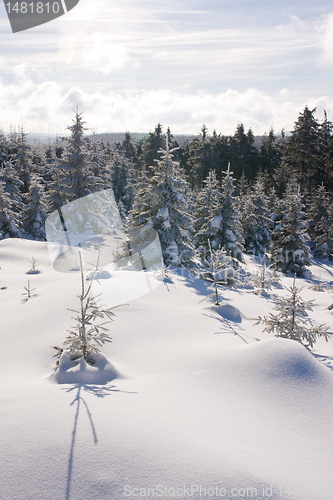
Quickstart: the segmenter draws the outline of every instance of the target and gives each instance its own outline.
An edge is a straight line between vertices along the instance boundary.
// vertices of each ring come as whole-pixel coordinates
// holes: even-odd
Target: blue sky
[[[150,131],[159,122],[174,133],[198,133],[203,123],[212,131],[231,135],[239,122],[247,128],[252,127],[254,134],[263,134],[273,127],[277,133],[283,128],[288,131],[306,105],[317,109],[317,118],[322,119],[324,108],[333,121],[333,4],[325,0],[312,1],[196,0],[177,1],[171,0],[80,0],[79,4],[66,15],[42,26],[15,34],[11,32],[4,5],[0,3],[0,125],[4,130],[23,122],[28,132],[63,133],[77,106],[84,114],[87,126],[98,131]]]

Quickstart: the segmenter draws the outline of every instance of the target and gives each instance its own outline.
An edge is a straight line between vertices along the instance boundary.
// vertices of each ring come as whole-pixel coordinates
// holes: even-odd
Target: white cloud
[[[81,0],[79,8],[74,9],[66,16],[54,22],[51,34],[42,28],[31,36],[20,34],[16,38],[0,37],[0,43],[6,44],[5,59],[7,68],[26,64],[27,59],[34,69],[31,75],[37,82],[41,74],[46,75],[45,79],[58,77],[62,84],[69,87],[78,82],[91,82],[95,76],[94,85],[108,84],[108,77],[115,74],[122,77],[112,84],[122,91],[126,82],[127,89],[156,89],[166,86],[174,89],[189,84],[195,90],[204,88],[216,91],[213,87],[225,82],[240,81],[247,86],[257,86],[259,82],[271,82],[275,79],[287,79],[294,70],[315,64],[314,51],[319,50],[321,41],[313,20],[304,22],[294,15],[286,23],[273,26],[246,26],[236,23],[231,27],[225,26],[217,27],[214,16],[222,20],[220,11],[210,13],[207,25],[199,23],[203,13],[194,15],[195,22],[187,21],[188,16],[179,13],[170,21],[162,16],[163,12],[153,9],[153,3],[129,1],[120,7],[111,2]],[[162,2],[161,9],[168,4]],[[141,68],[136,73],[135,68]]]
[[[320,29],[321,35],[321,45],[322,51],[320,59],[321,64],[324,66],[328,65],[329,66],[333,66],[333,11],[326,17],[325,17],[324,21]]]
[[[71,122],[76,106],[82,112],[89,128],[96,128],[98,132],[109,131],[136,131],[149,132],[159,121],[165,128],[170,127],[173,133],[199,133],[201,127],[204,122],[211,133],[213,129],[222,134],[233,134],[238,123],[243,123],[246,129],[251,127],[256,136],[268,132],[272,126],[277,133],[283,128],[287,131],[291,130],[299,114],[307,104],[312,108],[317,107],[318,117],[322,118],[323,109],[327,110],[329,118],[333,115],[333,99],[322,96],[305,100],[285,89],[275,94],[264,93],[254,88],[249,88],[241,92],[232,89],[216,94],[209,94],[201,91],[194,94],[166,89],[127,93],[107,91],[87,92],[76,86],[67,91],[54,82],[49,81],[37,86],[32,86],[31,82],[27,82],[25,87],[17,86],[4,87],[0,85],[1,126],[7,131],[10,125],[20,123],[22,118],[28,132],[39,132],[62,133]]]
[[[146,131],[152,129],[159,120],[165,127],[170,126],[174,133],[197,133],[203,122],[212,130],[231,135],[240,121],[258,135],[272,127],[277,131],[283,128],[290,130],[306,103],[317,103],[320,110],[332,111],[333,14],[320,17],[305,17],[296,9],[285,9],[284,16],[263,23],[268,5],[261,5],[262,15],[247,21],[245,13],[238,17],[235,6],[229,6],[233,14],[221,7],[222,3],[206,1],[207,12],[198,12],[199,0],[190,0],[185,4],[189,10],[185,15],[184,6],[173,0],[124,0],[120,3],[107,0],[80,0],[80,6],[53,23],[29,32],[9,36],[0,32],[0,43],[5,49],[1,54],[0,101],[2,126],[8,129],[10,123],[20,123],[22,115],[28,129],[38,131],[62,131],[71,123],[72,111],[77,106],[83,111],[89,127],[96,127],[101,131],[119,130]],[[279,5],[273,8],[278,12],[283,8]],[[231,25],[224,19],[233,19]]]
[[[115,70],[123,69],[130,60],[130,58],[124,44],[114,42],[112,36],[103,34],[99,32],[96,32],[87,39],[87,48],[82,52],[83,58],[83,66],[92,70],[97,70],[106,75],[110,74]]]

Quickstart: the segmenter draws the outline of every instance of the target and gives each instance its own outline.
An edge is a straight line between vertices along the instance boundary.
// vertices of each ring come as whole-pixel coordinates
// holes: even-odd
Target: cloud
[[[147,90],[168,87],[175,89],[188,84],[195,91],[203,88],[214,93],[223,84],[225,91],[236,80],[247,87],[265,83],[272,86],[276,80],[286,80],[283,86],[289,86],[288,79],[297,71],[299,75],[303,68],[316,65],[316,51],[320,50],[320,44],[325,43],[329,52],[330,40],[321,42],[314,20],[302,21],[296,16],[287,17],[285,23],[277,23],[273,26],[263,25],[246,25],[234,22],[231,26],[225,25],[222,9],[216,8],[208,13],[196,12],[192,9],[198,2],[189,2],[187,15],[182,11],[166,12],[167,2],[162,2],[156,10],[156,2],[143,1],[118,3],[101,1],[81,0],[80,6],[52,24],[53,33],[48,33],[45,28],[10,39],[0,34],[0,43],[7,48],[3,56],[9,71],[14,65],[19,67],[28,61],[31,66],[30,78],[39,83],[42,74],[45,81],[55,75],[61,83],[69,88],[79,82],[85,83],[85,88],[110,84],[110,76],[117,76],[112,82],[113,89],[122,91],[125,85],[128,90],[143,89]]]
[[[320,28],[321,38],[321,48],[322,50],[320,58],[320,62],[322,66],[333,66],[333,11],[327,16],[325,17],[323,22]]]
[[[315,5],[300,9],[284,0],[279,5],[260,2],[255,8],[246,2],[221,2],[209,0],[204,5],[198,0],[188,0],[185,7],[175,0],[124,0],[120,3],[107,0],[80,0],[79,6],[67,15],[39,28],[11,36],[6,32],[0,32],[0,45],[5,48],[1,54],[0,98],[2,126],[8,129],[10,124],[20,123],[22,116],[29,130],[63,131],[71,122],[73,109],[83,110],[88,127],[97,127],[99,131],[148,131],[159,121],[175,133],[197,133],[203,124],[224,134],[232,134],[240,121],[258,135],[269,130],[292,129],[297,116],[307,103],[317,103],[319,111],[332,111],[333,14],[319,16]],[[236,11],[242,4],[241,13]]]
[[[26,126],[27,132],[39,132],[62,133],[71,122],[76,106],[82,112],[89,128],[96,128],[98,132],[115,131],[149,132],[159,121],[165,129],[169,126],[173,133],[195,134],[199,132],[204,122],[212,134],[213,130],[226,135],[233,134],[238,124],[243,123],[246,129],[251,127],[256,136],[268,132],[271,127],[278,133],[283,127],[286,131],[291,130],[299,114],[307,104],[312,108],[317,107],[319,119],[325,108],[329,116],[333,114],[333,99],[321,96],[304,100],[295,93],[285,88],[274,94],[265,93],[255,88],[249,88],[241,92],[232,89],[216,94],[209,94],[202,91],[191,94],[185,91],[176,91],[165,89],[129,93],[108,91],[87,92],[76,86],[67,91],[54,82],[48,81],[36,86],[27,81],[25,87],[18,86],[0,87],[1,125],[5,130],[9,130],[9,126],[21,123],[21,117]]]
[[[88,37],[87,48],[83,52],[83,66],[91,71],[92,70],[99,71],[106,75],[108,75],[117,70],[123,69],[130,60],[130,58],[124,44],[114,42],[112,35],[107,35],[97,32]]]

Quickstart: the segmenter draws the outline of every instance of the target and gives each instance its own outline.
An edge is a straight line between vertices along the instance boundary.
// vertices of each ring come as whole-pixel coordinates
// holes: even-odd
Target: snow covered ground
[[[273,305],[267,298],[255,295],[251,289],[225,290],[222,305],[217,308],[210,299],[200,302],[209,292],[206,282],[177,274],[158,285],[155,280],[150,292],[138,297],[135,292],[136,280],[116,273],[105,274],[96,285],[109,290],[108,301],[112,300],[112,285],[119,303],[128,301],[128,305],[117,308],[115,320],[109,327],[113,342],[104,347],[103,352],[110,362],[107,366],[114,378],[104,385],[72,383],[59,384],[51,377],[54,366],[52,345],[61,345],[73,321],[67,308],[77,308],[80,289],[79,272],[58,273],[51,264],[46,243],[9,239],[0,242],[1,386],[1,436],[2,452],[0,456],[1,498],[8,500],[99,500],[144,498],[169,500],[173,498],[249,498],[295,500],[333,500],[333,341],[318,340],[311,354],[298,343],[264,334],[260,325],[254,326],[255,318],[272,311]],[[327,309],[333,301],[333,293],[309,290],[310,280],[298,280],[298,284],[305,287],[301,294],[305,300],[315,299],[316,305],[310,318],[333,327],[333,313]],[[311,268],[314,275],[333,284],[333,265],[317,261]],[[39,274],[27,274],[32,256],[36,258]],[[26,300],[23,294],[29,279],[35,295]],[[273,288],[270,295],[286,295],[284,288]],[[290,286],[293,279],[285,277],[282,284]],[[249,270],[255,265],[253,259],[248,258]]]

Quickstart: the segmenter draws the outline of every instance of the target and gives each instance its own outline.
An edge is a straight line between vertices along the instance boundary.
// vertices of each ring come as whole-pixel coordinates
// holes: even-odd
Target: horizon
[[[49,134],[41,132],[25,132],[27,136],[27,142],[30,146],[36,144],[34,143],[39,143],[44,146],[47,145],[49,141],[53,142],[57,139],[68,138],[70,137],[70,133],[64,134],[57,134],[59,133]],[[96,133],[96,136],[111,135],[109,136],[115,135],[113,136],[125,135],[125,133],[129,132],[134,142],[136,141],[135,135],[140,135],[148,138],[151,131],[147,132],[140,132],[122,131],[120,132],[104,132]],[[172,136],[177,139],[178,138],[195,138],[199,136],[199,134],[188,134],[184,133],[182,134],[172,133]],[[256,140],[261,139],[266,136],[266,134],[258,135],[254,134],[254,137]],[[93,136],[93,133],[84,133],[84,138],[89,138]],[[286,137],[291,136],[291,131],[284,131]],[[281,133],[274,135],[277,139],[281,137]],[[9,132],[4,132],[5,136],[9,135]],[[207,135],[208,138],[212,136],[209,132]],[[226,137],[232,137],[233,134],[229,135],[226,135]],[[162,135],[165,135],[164,131]]]

